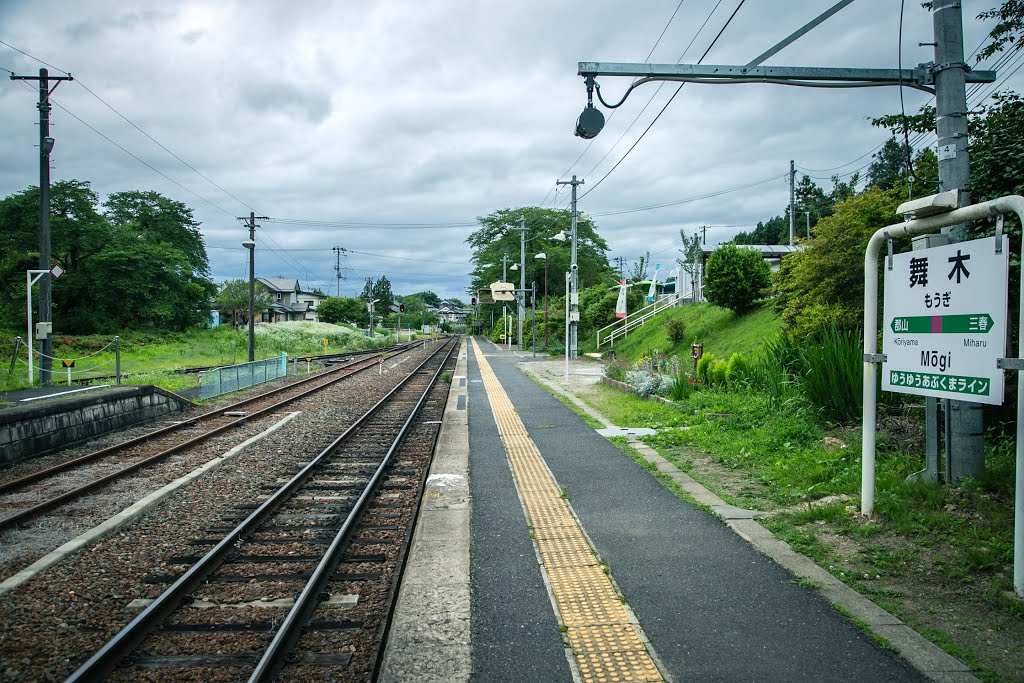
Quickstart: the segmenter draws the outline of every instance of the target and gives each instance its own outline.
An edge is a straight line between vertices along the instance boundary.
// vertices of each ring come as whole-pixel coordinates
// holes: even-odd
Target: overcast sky
[[[708,225],[708,243],[723,241],[786,209],[788,160],[828,188],[830,174],[856,171],[888,136],[867,118],[900,111],[898,88],[829,90],[763,85],[686,85],[630,155],[594,189],[662,108],[678,84],[647,84],[636,89],[592,144],[571,135],[586,96],[577,61],[697,62],[741,0],[550,1],[368,0],[357,2],[211,1],[195,2],[3,0],[0,40],[75,76],[54,92],[52,178],[87,180],[102,197],[121,190],[154,190],[189,205],[201,223],[215,281],[246,277],[245,229],[235,217],[254,211],[267,216],[257,234],[257,276],[298,278],[303,287],[335,292],[334,246],[344,247],[342,294],[358,294],[366,277],[386,274],[399,294],[425,290],[466,299],[470,253],[464,241],[480,215],[523,205],[567,206],[568,191],[554,192],[555,180],[573,174],[585,179],[579,209],[592,215],[614,255],[633,260],[649,249],[663,265],[675,259],[680,229]],[[766,62],[774,65],[896,67],[900,3],[896,0],[859,0]],[[746,0],[703,63],[744,64],[832,5],[835,0]],[[36,90],[6,79],[0,90],[0,197],[38,183]],[[912,0],[906,3],[903,32],[903,66],[932,60],[932,15]],[[965,50],[970,55],[991,27],[974,18],[999,0],[964,0]],[[41,63],[0,44],[0,68],[36,75]],[[605,99],[619,99],[629,80],[600,78]],[[89,93],[84,86],[204,176],[182,164]],[[757,183],[744,189],[652,210],[607,214],[707,195]],[[932,100],[926,93],[904,88],[908,113]],[[150,165],[151,169],[73,118],[71,113]]]

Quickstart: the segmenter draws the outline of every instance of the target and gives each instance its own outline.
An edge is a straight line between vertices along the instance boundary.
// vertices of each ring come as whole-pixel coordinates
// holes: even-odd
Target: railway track
[[[310,358],[312,362],[335,363],[350,361],[365,356],[378,354],[402,349],[415,343],[411,342],[407,344],[398,344],[394,346],[360,351],[350,351],[328,354],[313,354],[298,356],[292,356],[292,360],[298,359],[303,360]],[[70,380],[73,385],[81,385],[86,386],[98,382],[112,382],[117,380],[117,375],[89,375]],[[223,367],[221,364],[212,366],[197,366],[173,369],[169,371],[174,374],[187,375],[194,374]],[[121,379],[144,373],[121,373]]]
[[[447,395],[447,385],[436,381],[458,347],[457,337],[444,344],[317,455],[264,499],[236,506],[239,511],[206,528],[203,537],[191,540],[197,556],[173,556],[163,564],[173,571],[150,574],[147,581],[170,585],[154,599],[135,601],[141,612],[74,672],[67,681],[91,681],[107,676],[112,680],[294,680],[370,680],[377,665],[391,607]]]
[[[13,511],[0,519],[0,531],[11,528],[144,468],[163,461],[172,455],[193,447],[211,438],[275,411],[288,404],[341,382],[353,376],[376,368],[386,358],[392,358],[419,346],[414,344],[379,353],[348,365],[341,365],[293,383],[242,400],[112,446],[104,448],[0,484],[0,506]],[[43,500],[26,504],[12,498],[12,494],[21,493],[29,487],[59,489],[60,485],[54,480],[70,471],[91,466],[99,461],[119,463],[116,469],[69,489],[50,495]]]

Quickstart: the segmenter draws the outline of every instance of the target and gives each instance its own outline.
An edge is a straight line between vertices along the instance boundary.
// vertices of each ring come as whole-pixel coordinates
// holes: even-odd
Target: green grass
[[[132,375],[122,382],[133,384],[153,384],[172,391],[195,385],[197,380],[176,375],[175,370],[190,367],[230,365],[245,362],[248,356],[247,330],[222,326],[214,329],[199,328],[181,332],[133,331],[120,336],[120,367],[122,374]],[[370,340],[350,326],[302,322],[257,325],[255,337],[256,359],[276,357],[284,352],[293,357],[383,346],[393,342],[394,336],[379,335]],[[75,359],[72,379],[111,375],[115,373],[115,355],[112,336],[90,335],[73,336],[57,334],[54,338],[54,356],[59,359]],[[19,354],[22,358],[12,374],[0,370],[0,389],[8,390],[27,387],[27,370],[24,361],[26,351],[23,344]],[[5,359],[8,367],[14,347],[13,338],[24,331],[0,333],[0,359]],[[65,382],[66,374],[55,360],[54,383]]]
[[[704,344],[704,351],[726,359],[737,351],[749,357],[755,354],[767,340],[774,338],[782,330],[782,322],[769,303],[741,317],[729,310],[706,303],[699,303],[677,307],[661,314],[624,338],[615,342],[614,351],[619,356],[636,360],[655,348],[662,353],[690,358],[690,345],[695,342]],[[669,340],[667,322],[670,318],[680,320],[684,328],[683,342],[675,345]],[[606,351],[608,347],[602,345],[602,351]]]

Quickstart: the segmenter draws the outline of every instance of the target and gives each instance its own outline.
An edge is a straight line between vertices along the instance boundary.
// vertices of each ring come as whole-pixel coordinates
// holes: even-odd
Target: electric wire
[[[0,39],[0,44],[48,67],[56,70],[66,75],[70,75],[70,72],[66,71],[44,61],[20,49],[1,40]]]
[[[582,199],[598,188],[630,154],[653,126],[679,93],[685,83],[681,83],[659,112],[639,137],[618,161],[589,189],[578,199]],[[712,49],[745,2],[745,0],[740,1],[718,33],[696,64],[701,64],[703,60]]]
[[[615,142],[608,149],[598,162],[583,176],[586,177],[592,174],[618,146],[637,122],[647,109],[653,102],[664,86],[666,82],[662,81],[648,100]],[[677,64],[681,62],[684,57],[703,30],[707,25],[723,0],[718,1],[706,18],[704,22],[697,30],[694,34],[689,43],[676,61]],[[635,86],[640,79],[635,79],[633,84]],[[613,109],[612,114],[613,116],[617,109]]]
[[[649,61],[655,50],[667,31],[685,0],[680,0],[671,16],[665,25],[661,33],[644,60],[645,63]],[[595,143],[596,138],[590,140],[588,144],[568,169],[559,176],[559,179],[564,178],[579,162]],[[614,111],[608,116],[608,123],[614,117]]]
[[[254,212],[261,213],[252,206],[224,188],[172,151],[135,123],[129,119],[105,100],[89,88],[80,80],[76,79],[75,82],[87,92],[164,151],[213,186],[242,205]]]
[[[77,84],[93,97],[171,156],[188,168],[214,187],[252,211],[256,211],[253,207],[224,188],[183,159],[119,111],[108,102],[88,87],[79,78],[72,81]],[[1,40],[0,45],[3,45],[31,59],[70,76],[69,72],[52,65],[26,52]],[[122,146],[103,136],[109,141],[151,169],[156,170],[150,165],[128,151]],[[177,185],[206,201],[200,196],[177,182],[172,180]],[[84,124],[85,122],[70,112],[67,108],[62,106],[63,109]],[[166,178],[171,179],[161,172],[157,171]],[[100,132],[85,124],[96,132]]]

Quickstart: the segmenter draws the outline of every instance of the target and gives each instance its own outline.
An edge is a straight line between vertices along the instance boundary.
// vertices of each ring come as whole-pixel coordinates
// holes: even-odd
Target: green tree
[[[755,230],[749,233],[743,232],[738,233],[732,242],[736,244],[752,244],[763,245],[788,244],[789,238],[789,232],[788,209],[787,210],[787,217],[775,216],[766,222],[758,222]]]
[[[732,243],[721,246],[712,253],[707,261],[704,280],[706,296],[709,302],[719,306],[731,309],[741,314],[750,310],[756,300],[762,298],[762,291],[768,288],[771,282],[771,269],[758,251],[737,246]]]
[[[317,316],[320,321],[333,324],[343,322],[359,323],[367,318],[365,303],[359,299],[330,296],[320,302],[317,308]]]
[[[477,219],[480,227],[465,240],[473,248],[471,282],[471,290],[489,288],[490,284],[502,278],[502,255],[508,256],[508,265],[518,262],[520,253],[520,236],[518,231],[510,228],[519,225],[520,217],[524,217],[528,231],[527,237],[526,282],[537,281],[541,283],[539,291],[543,291],[543,279],[544,263],[533,257],[543,251],[547,256],[549,274],[548,289],[550,297],[564,296],[565,288],[563,273],[569,270],[571,245],[569,240],[558,241],[551,238],[562,230],[567,236],[571,228],[571,212],[567,210],[547,209],[536,207],[522,207],[514,209],[502,209]],[[612,270],[608,263],[606,252],[608,247],[604,239],[598,235],[593,220],[581,212],[577,222],[577,256],[580,288],[609,283]],[[510,280],[514,273],[509,273]]]
[[[410,297],[416,297],[428,305],[436,307],[440,305],[441,299],[437,294],[431,291],[424,291],[422,292],[418,292],[407,296]]]
[[[862,193],[837,204],[834,215],[824,219],[818,224],[815,236],[803,251],[786,256],[776,277],[776,306],[781,312],[786,329],[802,337],[812,336],[824,327],[834,325],[841,329],[854,330],[862,326],[864,286],[864,253],[871,235],[879,228],[894,222],[896,208],[906,198],[902,189],[883,190],[872,186]],[[910,245],[905,239],[898,245],[902,249]]]
[[[907,166],[909,157],[908,148],[893,135],[883,145],[880,150],[871,156],[873,160],[868,169],[866,181],[869,186],[875,186],[885,190],[906,186],[908,179]]]
[[[373,285],[372,291],[373,297],[379,301],[375,305],[375,310],[382,318],[387,316],[390,312],[391,307],[394,303],[394,297],[390,282],[386,276],[382,275]]]
[[[689,238],[686,234],[685,229],[680,228],[680,240],[682,244],[680,251],[681,257],[676,260],[677,264],[683,273],[687,275],[691,283],[695,283],[703,256],[702,246],[699,235],[696,233]],[[690,295],[693,296],[695,293],[691,291]]]
[[[627,276],[627,280],[634,284],[647,279],[647,272],[650,266],[650,253],[648,250],[645,255],[634,261]]]
[[[218,310],[231,316],[233,327],[237,329],[240,322],[248,316],[248,298],[249,294],[248,281],[241,279],[231,279],[222,283],[214,299],[214,304]],[[265,285],[255,281],[253,302],[254,316],[258,316],[269,308],[273,300]]]
[[[995,19],[997,22],[988,35],[993,39],[987,46],[978,53],[977,58],[978,63],[998,53],[1008,49],[1012,54],[1022,47],[1021,35],[1024,30],[1024,0],[1005,0],[1002,5],[979,14],[977,18],[981,20]]]

